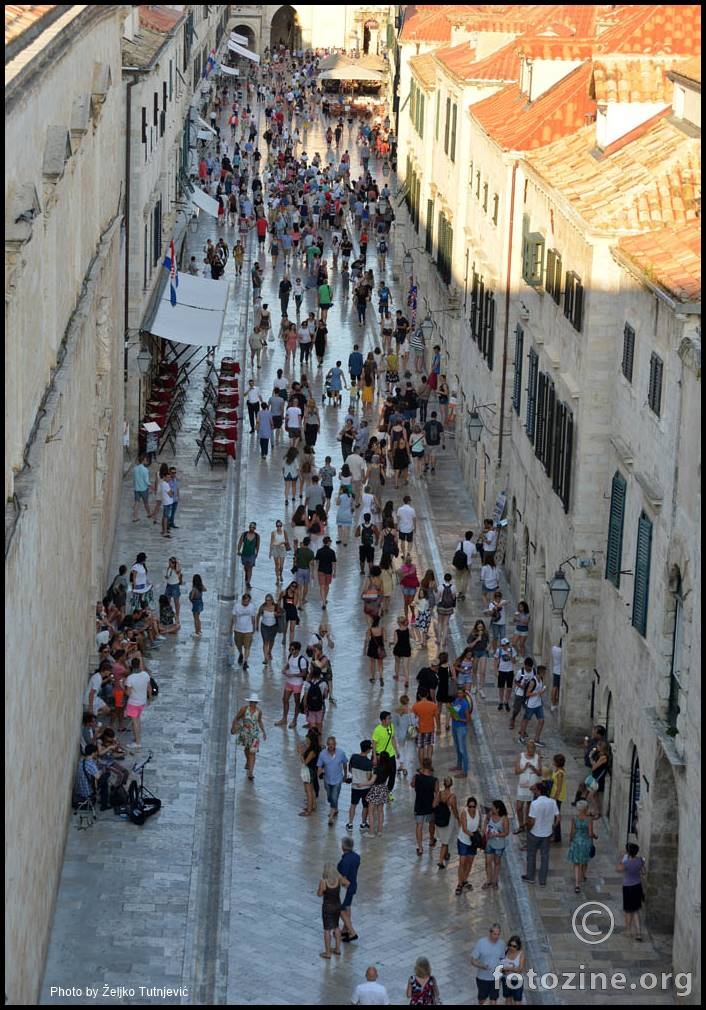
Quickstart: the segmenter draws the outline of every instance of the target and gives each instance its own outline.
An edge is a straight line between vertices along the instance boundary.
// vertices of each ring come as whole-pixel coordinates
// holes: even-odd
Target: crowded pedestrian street
[[[477,1002],[475,946],[498,922],[502,941],[520,937],[525,973],[625,972],[628,991],[610,993],[612,1003],[634,1004],[630,981],[668,965],[669,938],[652,932],[646,920],[637,936],[624,931],[620,859],[596,799],[586,793],[585,740],[561,737],[552,689],[560,690],[560,666],[533,652],[532,622],[509,592],[503,528],[474,513],[455,452],[452,393],[432,346],[416,346],[394,319],[410,316],[399,229],[398,183],[385,149],[359,132],[363,120],[327,118],[318,104],[271,101],[297,83],[270,70],[256,71],[239,104],[233,87],[224,89],[215,116],[226,157],[244,162],[261,186],[266,227],[242,226],[242,212],[200,217],[186,237],[183,260],[229,289],[224,336],[213,365],[232,358],[239,366],[238,429],[234,456],[212,466],[199,449],[208,358],[191,373],[177,445],[149,462],[151,489],[160,463],[176,469],[179,506],[170,528],[136,498],[135,457],[126,455],[111,574],[145,565],[156,601],[175,566],[183,573],[175,628],[162,628],[144,659],[160,690],[142,714],[139,741],[125,721],[126,767],[146,758],[145,783],[162,801],[161,811],[139,828],[106,810],[88,830],[69,832],[41,998],[42,1004],[96,1002],[87,996],[61,998],[51,991],[69,982],[183,989],[175,1004],[346,1005],[373,965],[393,1004],[406,1003],[409,978],[424,978],[417,959],[426,957],[443,1002],[458,1005]],[[311,243],[285,215],[312,162],[331,172],[318,191],[345,193],[310,203]],[[597,900],[611,909],[617,929],[606,948],[582,943],[571,924],[576,908]],[[564,804],[538,856],[525,807],[542,792]],[[360,856],[352,904],[326,926],[327,893],[347,894],[350,850]],[[524,986],[525,1003],[586,1003],[585,993]],[[575,819],[589,822],[595,857],[569,859]],[[235,153],[234,100],[257,139]],[[270,107],[280,111],[290,141],[265,142]],[[674,997],[659,990],[640,993],[640,1004],[669,1004]],[[529,679],[543,708],[543,719],[526,710]],[[219,239],[227,246],[222,271],[210,272]],[[194,575],[201,576],[203,611],[194,606]],[[359,187],[378,211],[357,210]],[[203,160],[219,157],[213,140],[204,147]],[[144,991],[129,1003],[159,1002]],[[404,401],[408,383],[423,396]],[[434,820],[440,801],[451,814]],[[242,239],[242,263],[233,253]]]

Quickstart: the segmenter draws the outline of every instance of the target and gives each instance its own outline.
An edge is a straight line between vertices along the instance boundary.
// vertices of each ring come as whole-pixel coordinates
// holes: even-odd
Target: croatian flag
[[[170,272],[170,300],[172,307],[177,304],[177,290],[179,282],[178,273],[174,243],[172,238],[169,245],[168,253],[164,260],[163,266]]]
[[[216,59],[216,50],[212,49],[208,57],[206,65],[202,73],[202,78],[204,79],[208,78],[208,77],[215,67],[217,62]]]

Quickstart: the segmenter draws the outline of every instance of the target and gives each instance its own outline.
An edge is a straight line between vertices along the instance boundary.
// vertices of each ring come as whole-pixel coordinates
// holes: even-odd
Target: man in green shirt
[[[311,576],[311,566],[314,559],[314,554],[310,547],[310,537],[304,537],[301,544],[295,547],[294,556],[295,578],[298,587],[299,595],[298,605],[301,606],[306,602]]]
[[[390,801],[393,801],[392,793],[395,788],[397,767],[396,760],[400,755],[390,711],[382,710],[380,714],[380,721],[371,735],[373,745],[374,755],[386,754],[390,760],[390,772],[387,783]]]

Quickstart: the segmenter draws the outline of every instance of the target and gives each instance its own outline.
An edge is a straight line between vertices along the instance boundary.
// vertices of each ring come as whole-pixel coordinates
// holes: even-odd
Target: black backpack
[[[440,604],[443,608],[447,608],[452,609],[455,605],[455,597],[452,588],[448,585],[444,585],[441,593]]]
[[[368,526],[362,524],[361,529],[361,544],[364,546],[372,546],[374,542],[374,530],[372,525]]]
[[[383,539],[382,551],[386,554],[391,555],[396,557],[399,552],[398,546],[392,533],[386,533]]]
[[[322,710],[324,701],[321,686],[322,681],[318,681],[310,685],[307,694],[307,710],[314,712],[318,712]]]
[[[159,686],[157,682],[154,677],[150,677],[150,683],[152,691],[152,696],[157,697],[159,693]]]
[[[452,562],[453,567],[459,570],[465,570],[468,566],[468,559],[466,553],[461,544],[460,543],[454,554]]]

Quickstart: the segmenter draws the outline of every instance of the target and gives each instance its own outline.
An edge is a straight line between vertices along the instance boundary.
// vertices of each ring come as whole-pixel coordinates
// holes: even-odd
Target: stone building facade
[[[211,51],[218,48],[224,37],[228,16],[224,5],[182,5],[178,8],[142,5],[133,7],[125,22],[122,46],[123,79],[126,98],[126,134],[128,138],[126,196],[125,299],[126,411],[133,446],[137,444],[137,426],[147,394],[147,383],[141,377],[135,361],[144,341],[156,355],[158,350],[141,331],[165,279],[163,264],[167,246],[173,236],[183,237],[187,221],[186,176],[196,172],[197,133],[204,128],[197,120],[202,108],[202,88],[207,92],[213,83],[203,76]]]
[[[283,44],[292,49],[334,48],[349,51],[357,50],[372,55],[381,54],[389,44],[388,29],[392,19],[390,5],[231,5],[231,26],[235,32],[248,38],[252,51],[262,54],[265,48]]]
[[[5,711],[6,717],[6,994],[11,1003],[32,1003],[36,999],[70,812],[68,798],[75,766],[88,654],[94,651],[94,605],[104,592],[122,472],[123,370],[122,339],[124,151],[120,43],[126,6],[29,8],[38,14],[6,19],[6,140],[9,153],[5,175],[6,323],[6,580],[11,589],[7,602]]]
[[[700,449],[700,182],[700,14],[696,5],[624,12],[597,6],[563,10],[587,22],[576,32],[557,31],[558,19],[477,59],[481,24],[459,43],[473,18],[461,8],[416,11],[401,29],[399,176],[409,213],[398,225],[398,256],[411,252],[423,310],[425,297],[444,348],[449,385],[457,390],[456,445],[478,515],[489,515],[500,491],[506,491],[508,524],[502,551],[514,597],[530,602],[533,653],[543,658],[561,640],[565,660],[559,718],[567,731],[583,734],[592,721],[605,722],[615,754],[605,804],[614,841],[637,840],[649,863],[649,916],[655,927],[674,935],[673,967],[699,976],[700,865],[692,841],[698,834],[700,604]],[[562,563],[572,590],[564,614],[553,612],[547,584]],[[476,404],[483,426],[478,443],[467,432],[468,413]],[[458,103],[457,123],[446,124],[448,107]],[[500,82],[483,96],[476,80]],[[461,150],[449,158],[452,134]],[[452,246],[443,248],[450,220]]]

